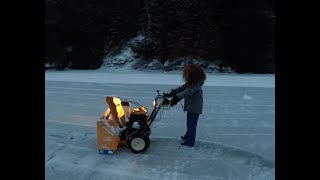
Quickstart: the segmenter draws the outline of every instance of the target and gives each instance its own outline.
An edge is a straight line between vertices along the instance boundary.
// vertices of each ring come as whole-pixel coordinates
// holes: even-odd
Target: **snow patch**
[[[250,96],[249,96],[246,94],[244,94],[243,97],[243,99],[248,100],[252,100],[254,98]]]

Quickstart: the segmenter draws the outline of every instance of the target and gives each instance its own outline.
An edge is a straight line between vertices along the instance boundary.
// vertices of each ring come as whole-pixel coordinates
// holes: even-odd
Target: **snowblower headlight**
[[[160,106],[162,102],[162,98],[160,97],[158,97],[154,99],[153,103],[154,107],[159,107]]]
[[[153,102],[153,106],[156,107],[157,105],[157,103],[155,99]]]

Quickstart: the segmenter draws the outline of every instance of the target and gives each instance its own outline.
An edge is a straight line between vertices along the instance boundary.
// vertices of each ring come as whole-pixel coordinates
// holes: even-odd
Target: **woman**
[[[206,76],[203,70],[199,65],[191,64],[187,64],[183,70],[183,78],[185,82],[182,86],[178,87],[170,92],[169,95],[173,97],[170,104],[172,106],[176,105],[180,100],[184,99],[184,111],[187,111],[187,124],[186,122],[187,129],[186,134],[180,138],[185,142],[181,143],[182,147],[189,147],[193,148],[195,144],[197,122],[200,114],[202,114],[203,104],[203,94],[202,87],[206,78]]]

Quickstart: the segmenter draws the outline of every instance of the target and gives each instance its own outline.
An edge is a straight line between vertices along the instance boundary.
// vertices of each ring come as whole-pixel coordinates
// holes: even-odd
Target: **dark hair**
[[[188,86],[193,86],[195,84],[206,80],[206,74],[204,72],[203,68],[201,66],[194,64],[188,64],[184,67],[183,72],[183,78]]]

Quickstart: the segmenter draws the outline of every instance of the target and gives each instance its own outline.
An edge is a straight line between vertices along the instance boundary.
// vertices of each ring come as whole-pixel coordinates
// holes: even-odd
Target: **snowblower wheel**
[[[133,153],[139,153],[145,151],[150,145],[150,141],[148,136],[143,132],[137,131],[133,131],[135,132],[130,133],[127,138],[127,144],[129,148],[130,148]]]

